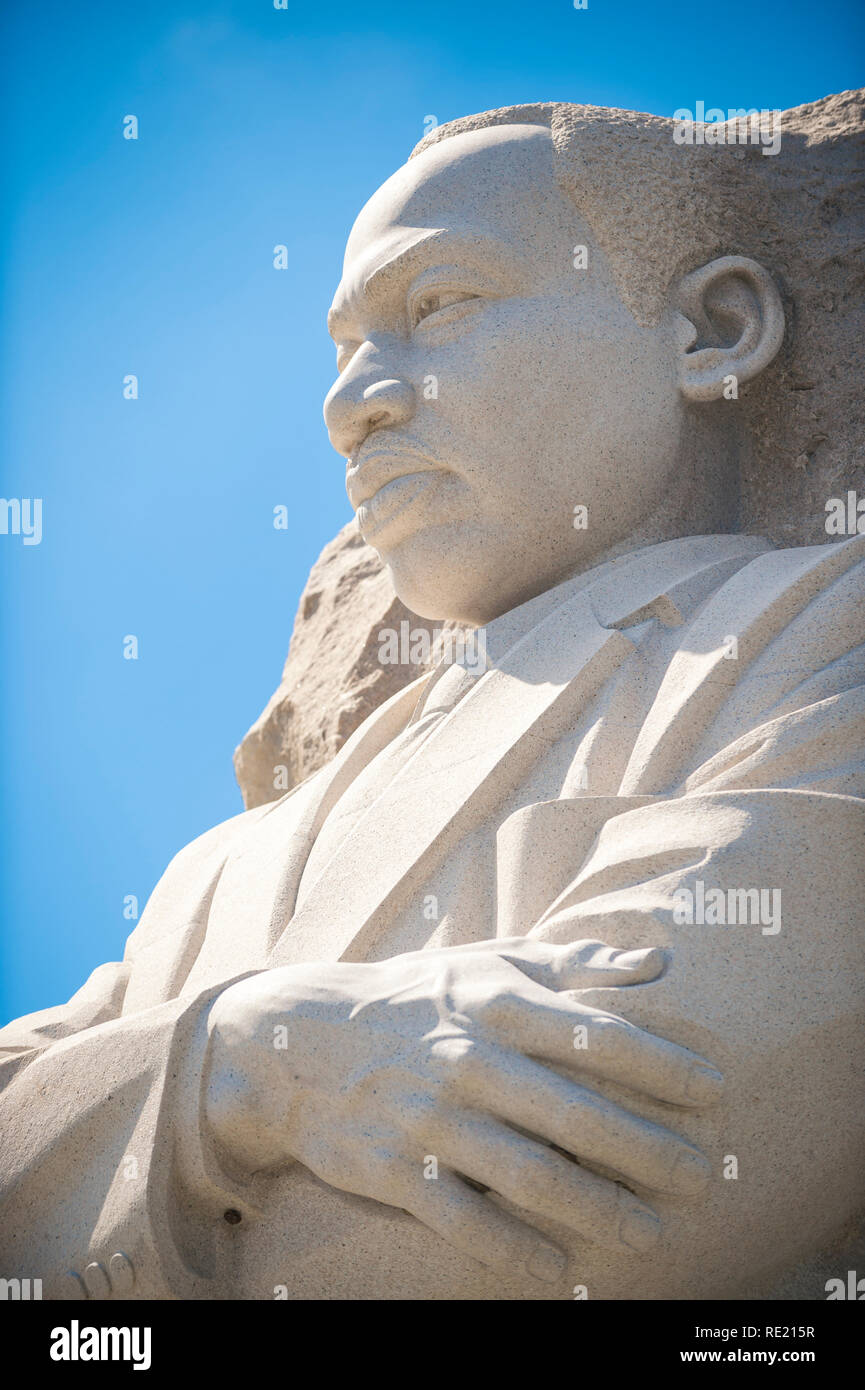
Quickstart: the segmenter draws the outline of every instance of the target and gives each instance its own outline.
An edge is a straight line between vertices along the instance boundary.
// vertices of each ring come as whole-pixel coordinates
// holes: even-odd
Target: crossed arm
[[[607,1247],[646,1252],[658,1241],[658,1215],[623,1184],[680,1196],[697,1195],[709,1179],[709,1164],[699,1151],[669,1130],[637,1117],[592,1090],[592,1081],[612,1081],[678,1108],[712,1105],[721,1093],[722,1076],[703,1059],[612,1014],[580,1003],[581,988],[632,988],[660,976],[666,963],[662,950],[615,951],[594,940],[561,945],[525,938],[416,952],[373,964],[321,964],[278,968],[243,980],[220,995],[211,1009],[206,1121],[233,1162],[248,1170],[275,1169],[295,1158],[332,1186],[405,1209],[458,1249],[503,1272],[518,1269],[550,1283],[563,1273],[568,1257],[531,1226],[533,1213],[552,1219]],[[522,1209],[525,1221],[508,1214],[486,1194],[498,1194]]]
[[[844,796],[769,791],[691,795],[633,810],[608,823],[573,889],[530,938],[426,951],[368,964],[322,963],[265,970],[215,990],[117,1018],[117,1001],[90,1000],[91,1024],[75,1013],[69,1036],[10,1055],[14,1075],[0,1098],[5,1144],[0,1229],[7,1272],[40,1277],[56,1259],[81,1269],[91,1247],[102,1260],[124,1249],[137,1267],[136,1297],[210,1296],[170,1250],[172,1183],[164,1178],[177,1134],[202,1126],[226,1156],[226,1173],[272,1173],[296,1159],[331,1186],[404,1209],[459,1249],[493,1266],[556,1281],[563,1257],[534,1227],[552,1220],[624,1255],[649,1249],[659,1229],[651,1204],[709,1202],[702,1156],[672,1130],[694,1133],[692,1118],[722,1093],[714,1062],[727,1073],[725,1130],[735,1150],[756,1095],[796,1117],[803,1200],[826,1190],[825,1178],[858,1143],[858,1123],[847,1102],[851,1019],[862,1015],[862,960],[851,924],[860,913],[862,802]],[[784,924],[777,937],[737,927],[721,954],[723,989],[713,983],[719,963],[703,927],[671,937],[660,904],[697,877],[722,885],[783,884]],[[195,1187],[199,1228],[214,1235],[213,1277],[221,1267],[218,1235],[227,1201],[217,1179],[206,1203]],[[791,1129],[786,1122],[761,1131],[763,1169],[780,1163]],[[856,1193],[838,1183],[838,1201],[819,1196],[828,1221],[844,1217]],[[783,1191],[762,1190],[777,1206],[770,1229],[791,1232]],[[635,1115],[617,1088],[634,1096],[634,1110],[660,1100],[652,1123]],[[819,1037],[843,1033],[847,1050],[812,1043],[819,1023]],[[664,945],[664,950],[612,952],[597,937],[621,947]],[[697,1046],[694,1052],[662,1038],[665,1033]],[[760,1072],[767,1055],[778,1074]],[[124,1171],[137,1158],[141,1176]]]

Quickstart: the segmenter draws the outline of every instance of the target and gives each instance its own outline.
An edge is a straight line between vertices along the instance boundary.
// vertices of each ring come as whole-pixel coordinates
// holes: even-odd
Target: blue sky
[[[321,547],[350,516],[341,461],[326,441],[320,409],[334,366],[323,318],[338,276],[345,236],[359,207],[424,133],[424,122],[525,101],[558,99],[634,108],[667,116],[682,105],[787,107],[863,83],[865,9],[855,0],[689,7],[669,1],[591,0],[581,12],[568,0],[299,4],[277,11],[271,1],[136,4],[7,0],[2,35],[7,200],[2,249],[4,317],[0,406],[3,496],[43,498],[43,539],[38,546],[0,535],[3,596],[2,1020],[66,999],[103,960],[119,958],[132,923],[122,917],[127,893],[144,901],[173,853],[201,831],[241,809],[230,754],[278,681],[299,593]],[[273,507],[289,506],[289,529],[273,530]],[[122,659],[125,635],[138,636],[139,660]],[[139,117],[139,140],[121,138],[127,114]],[[273,270],[273,246],[289,248],[289,269]],[[139,377],[139,399],[123,400],[123,377]]]

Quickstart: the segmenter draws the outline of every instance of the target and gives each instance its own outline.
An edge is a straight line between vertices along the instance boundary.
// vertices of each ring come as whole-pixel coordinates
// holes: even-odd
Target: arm
[[[250,1172],[276,1173],[295,1158],[330,1186],[406,1210],[462,1252],[509,1276],[519,1271],[547,1283],[561,1279],[567,1259],[557,1245],[539,1235],[532,1223],[553,1220],[617,1253],[645,1253],[657,1242],[660,1224],[652,1208],[621,1183],[594,1170],[598,1166],[650,1191],[688,1197],[704,1188],[708,1170],[700,1153],[664,1126],[643,1121],[553,1068],[578,1066],[589,1081],[606,1078],[685,1110],[711,1105],[718,1097],[722,1078],[697,1055],[626,1025],[609,1010],[585,1009],[570,991],[592,984],[611,987],[614,995],[657,976],[665,961],[660,953],[611,953],[597,941],[561,948],[517,940],[418,952],[371,964],[327,963],[274,969],[249,978],[222,994],[212,1008],[206,1108],[208,1124],[234,1162]],[[518,1219],[489,1198],[501,1196],[523,1209]],[[577,1031],[588,1040],[577,1052]]]
[[[135,1014],[85,1027],[50,1045],[11,1055],[10,1078],[0,1094],[0,1129],[4,1138],[0,1167],[2,1264],[7,1276],[41,1278],[45,1298],[192,1296],[207,1283],[207,1264],[196,1270],[185,1256],[184,1239],[171,1210],[181,1191],[195,1191],[195,1222],[218,1233],[223,1209],[220,1194],[202,1171],[190,1187],[197,1166],[189,1135],[184,1152],[174,1142],[184,1132],[183,1117],[198,1113],[194,1080],[200,1021],[211,1000],[207,997],[174,1001]]]
[[[533,929],[538,939],[563,943],[592,931],[614,945],[655,946],[669,952],[670,968],[650,988],[631,991],[590,990],[579,997],[595,1009],[616,1009],[633,1023],[712,1058],[726,1078],[724,1098],[690,1133],[712,1160],[714,1177],[697,1215],[667,1210],[668,1271],[679,1270],[681,1281],[661,1285],[657,1297],[695,1297],[708,1271],[717,1270],[711,1292],[738,1296],[774,1275],[794,1277],[865,1210],[865,1119],[859,1099],[865,1062],[865,971],[862,953],[863,902],[865,898],[865,800],[835,794],[757,789],[689,794],[639,807],[607,821],[581,873]],[[820,1297],[831,1268],[819,1273],[789,1296]],[[725,903],[723,915],[706,909],[710,901]],[[639,1113],[658,1118],[653,1106]]]
[[[206,1014],[217,989],[143,1008],[133,998],[142,963],[146,973],[163,962],[177,976],[203,933],[210,896],[234,836],[257,813],[247,814],[207,833],[176,856],[158,884],[120,962],[100,966],[68,1003],[19,1019],[0,1030],[0,1266],[7,1277],[41,1278],[45,1298],[128,1296],[196,1296],[196,1290],[208,1290],[218,1269],[224,1210],[241,1202],[244,1185],[226,1178],[201,1139],[198,1123],[201,1065],[207,1043]]]

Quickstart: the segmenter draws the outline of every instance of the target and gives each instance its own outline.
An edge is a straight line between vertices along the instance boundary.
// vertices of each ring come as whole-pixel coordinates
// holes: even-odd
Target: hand
[[[601,1010],[585,1006],[570,990],[643,984],[662,974],[666,956],[658,949],[619,953],[594,940],[558,945],[524,938],[415,952],[377,963],[317,963],[267,970],[233,985],[217,998],[211,1012],[206,1115],[213,1132],[234,1160],[251,1170],[271,1169],[296,1158],[331,1186],[405,1209],[460,1250],[499,1270],[524,1270],[549,1283],[563,1273],[567,1259],[559,1249],[483,1194],[487,1190],[612,1248],[648,1252],[659,1235],[659,1217],[624,1187],[573,1162],[583,1160],[651,1190],[687,1196],[702,1190],[710,1170],[695,1147],[550,1068],[564,1066],[683,1108],[710,1105],[720,1096],[721,1075],[694,1054]],[[430,1157],[437,1159],[437,1178],[427,1177]]]

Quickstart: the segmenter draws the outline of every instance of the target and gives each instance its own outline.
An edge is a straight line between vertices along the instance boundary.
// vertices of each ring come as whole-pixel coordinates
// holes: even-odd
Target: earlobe
[[[772,362],[782,343],[785,326],[783,306],[773,280],[761,265],[747,257],[729,256],[718,258],[684,277],[679,288],[679,311],[674,322],[679,352],[679,383],[682,394],[691,401],[706,401],[720,398],[732,376],[739,385],[754,378]]]

